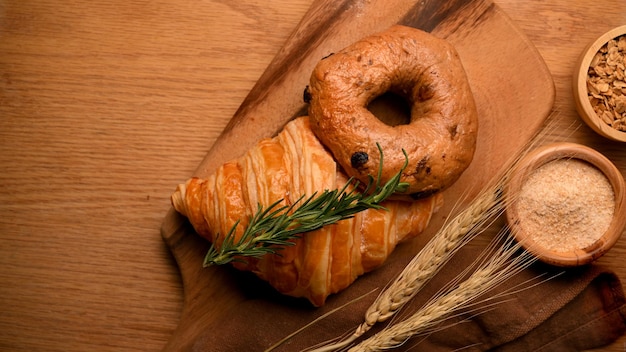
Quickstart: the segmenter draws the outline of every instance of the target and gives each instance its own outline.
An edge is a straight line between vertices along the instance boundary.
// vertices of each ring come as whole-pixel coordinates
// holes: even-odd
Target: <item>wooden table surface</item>
[[[313,0],[151,0],[66,0],[0,0],[0,351],[154,351],[162,349],[177,325],[183,305],[181,280],[175,263],[158,233],[174,187],[192,173],[255,82],[306,11]],[[553,75],[557,90],[555,110],[565,126],[578,119],[573,105],[570,80],[576,58],[587,43],[608,29],[626,23],[625,0],[495,0],[539,49]],[[603,150],[626,174],[626,150],[623,144],[605,142],[584,126],[572,138]],[[600,261],[612,267],[626,283],[626,237]],[[626,337],[603,350],[625,351]]]

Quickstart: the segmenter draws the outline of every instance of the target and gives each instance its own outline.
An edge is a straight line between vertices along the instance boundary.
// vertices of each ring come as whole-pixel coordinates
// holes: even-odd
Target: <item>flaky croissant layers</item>
[[[301,117],[290,122],[277,137],[262,140],[241,158],[224,164],[209,179],[192,178],[178,188],[171,198],[175,209],[187,217],[197,233],[218,246],[235,223],[240,220],[236,237],[240,237],[248,220],[257,209],[257,203],[267,206],[277,201],[287,205],[304,195],[309,195],[327,189],[343,188],[348,179],[338,168],[334,160],[311,131],[308,117]],[[246,258],[246,263],[233,263],[238,269],[251,271],[282,293],[291,296],[308,298],[314,306],[322,306],[329,295],[345,289],[359,276],[380,266],[387,258],[399,242],[415,236],[423,231],[429,222],[433,213],[441,206],[443,197],[439,194],[419,201],[388,200],[381,204],[389,210],[365,210],[354,217],[303,235],[293,246],[286,247],[277,254],[268,254],[258,259]]]

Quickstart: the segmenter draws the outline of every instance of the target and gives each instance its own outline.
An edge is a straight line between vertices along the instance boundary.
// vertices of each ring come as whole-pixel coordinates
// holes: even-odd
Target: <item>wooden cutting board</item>
[[[195,172],[195,176],[207,176],[223,162],[238,157],[259,140],[276,134],[289,119],[307,113],[301,96],[312,70],[319,59],[348,45],[366,35],[383,30],[396,23],[423,29],[452,42],[459,53],[467,72],[479,112],[479,131],[477,151],[473,162],[456,184],[445,192],[445,206],[421,238],[422,244],[440,226],[453,206],[462,205],[499,171],[510,157],[518,153],[543,124],[552,109],[555,91],[551,75],[536,49],[497,6],[488,0],[428,0],[424,1],[380,0],[322,0],[314,3],[283,47],[260,78]],[[255,315],[246,314],[252,310],[260,313],[267,306],[266,314],[289,315],[293,321],[281,322],[281,329],[257,338],[255,328],[239,332],[251,351],[261,350],[313,318],[389,281],[419,248],[419,244],[400,246],[390,259],[397,271],[391,272],[384,267],[361,279],[345,291],[331,297],[325,307],[315,310],[300,302],[278,296],[256,278],[227,267],[202,268],[202,260],[209,245],[197,236],[184,218],[171,209],[161,226],[162,237],[177,261],[182,276],[185,302],[179,325],[166,348],[169,352],[192,349],[207,350],[230,350],[226,345],[217,346],[221,332],[230,326],[224,322],[234,319],[248,320],[255,327]],[[357,321],[364,314],[357,310],[354,314]],[[320,336],[320,342],[329,337]]]

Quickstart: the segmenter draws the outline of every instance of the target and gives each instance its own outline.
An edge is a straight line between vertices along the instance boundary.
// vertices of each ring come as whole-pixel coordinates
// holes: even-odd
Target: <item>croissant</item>
[[[227,234],[236,222],[240,221],[234,237],[241,236],[249,218],[257,209],[259,203],[265,207],[279,200],[286,205],[292,204],[302,196],[343,187],[349,178],[340,170],[332,156],[324,147],[311,130],[308,117],[292,119],[276,137],[263,139],[240,158],[226,163],[207,179],[193,178],[178,186],[172,197],[173,207],[188,219],[198,234],[219,247],[224,237],[218,234]],[[369,209],[358,213],[353,217],[305,234],[295,240],[295,245],[286,247],[277,254],[267,254],[258,259],[246,258],[246,262],[232,262],[237,269],[251,271],[284,295],[307,298],[315,307],[323,305],[328,296],[346,288],[359,276],[381,265],[399,242],[417,235],[423,231],[430,221],[432,215],[440,208],[443,198],[439,193],[428,198],[417,200],[387,200],[382,204],[387,210]]]

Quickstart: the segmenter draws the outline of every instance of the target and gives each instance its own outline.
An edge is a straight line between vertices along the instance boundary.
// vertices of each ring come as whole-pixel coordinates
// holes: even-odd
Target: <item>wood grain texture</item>
[[[161,351],[178,325],[184,304],[180,274],[159,233],[174,185],[192,174],[252,88],[311,5],[311,0],[278,0],[270,2],[254,0],[223,1],[159,0],[65,1],[62,6],[51,0],[7,0],[0,2],[0,274],[0,349],[10,351]],[[550,0],[539,2],[495,0],[529,38],[546,61],[556,84],[556,109],[566,129],[576,118],[569,81],[576,57],[586,44],[607,29],[626,23],[626,12],[619,10],[623,0]],[[583,126],[570,137],[599,149],[626,171],[626,157],[622,144],[608,143]],[[623,239],[601,260],[626,280],[626,245]],[[625,338],[603,350],[623,351]]]

